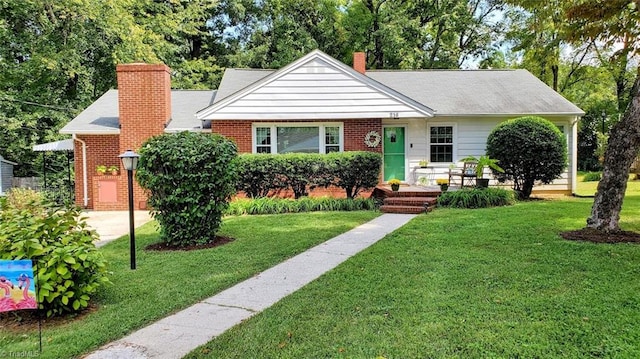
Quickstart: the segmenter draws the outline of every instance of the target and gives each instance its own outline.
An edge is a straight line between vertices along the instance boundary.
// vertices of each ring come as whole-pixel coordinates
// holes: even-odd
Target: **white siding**
[[[422,118],[403,120],[383,120],[383,125],[406,124],[408,129],[407,142],[407,179],[411,180],[414,176],[412,171],[422,159],[429,160],[428,131],[429,124],[446,125],[454,126],[454,160],[457,166],[461,166],[460,159],[469,156],[479,156],[485,154],[486,140],[493,127],[509,118],[498,117],[457,117],[436,117],[428,119]],[[574,128],[571,124],[574,118],[570,116],[558,117],[545,117],[553,123],[564,127],[564,133],[568,143],[568,164],[567,168],[560,178],[548,185],[538,185],[534,187],[534,191],[575,191],[575,181],[570,174],[575,173],[576,163],[576,145],[573,140],[575,139]],[[430,164],[435,170],[435,178],[448,178],[449,164]],[[498,183],[492,180],[492,184]]]
[[[333,119],[356,118],[394,118],[423,117],[422,113],[391,95],[374,88],[349,74],[339,70],[319,58],[316,58],[270,81],[225,105],[206,117],[208,119]]]

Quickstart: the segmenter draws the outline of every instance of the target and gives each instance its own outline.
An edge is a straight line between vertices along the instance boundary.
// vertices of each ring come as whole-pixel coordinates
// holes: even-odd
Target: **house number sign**
[[[370,147],[374,148],[378,146],[381,140],[381,135],[376,131],[370,131],[365,135],[364,142],[368,147]]]

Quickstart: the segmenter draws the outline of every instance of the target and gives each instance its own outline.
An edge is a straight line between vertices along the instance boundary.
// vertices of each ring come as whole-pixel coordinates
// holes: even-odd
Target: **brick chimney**
[[[354,52],[353,57],[353,67],[354,69],[362,74],[365,74],[366,68],[366,57],[364,52]]]
[[[151,137],[162,133],[171,116],[171,93],[170,68],[163,64],[154,64],[134,63],[117,65],[118,101],[120,127],[119,144],[120,154],[129,149],[137,151],[145,140]]]

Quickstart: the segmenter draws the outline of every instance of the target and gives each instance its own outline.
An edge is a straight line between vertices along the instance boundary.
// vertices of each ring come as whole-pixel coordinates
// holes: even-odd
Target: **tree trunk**
[[[604,161],[604,166],[602,179],[599,184],[592,209],[591,215],[587,220],[587,227],[607,232],[619,231],[619,217],[626,189],[630,166],[636,157],[640,146],[640,67],[631,93],[632,98],[622,119],[611,130]]]

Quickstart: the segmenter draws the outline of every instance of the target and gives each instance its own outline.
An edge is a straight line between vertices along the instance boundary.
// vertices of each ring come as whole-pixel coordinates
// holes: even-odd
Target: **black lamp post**
[[[606,114],[604,110],[603,110],[601,115],[602,123],[602,133],[604,136],[605,132],[605,126]]]
[[[131,150],[127,150],[122,154],[118,156],[121,160],[124,168],[127,170],[128,184],[128,198],[130,230],[130,252],[131,270],[136,269],[135,248],[135,240],[134,217],[133,194],[133,171],[136,170],[139,158],[139,155]]]

